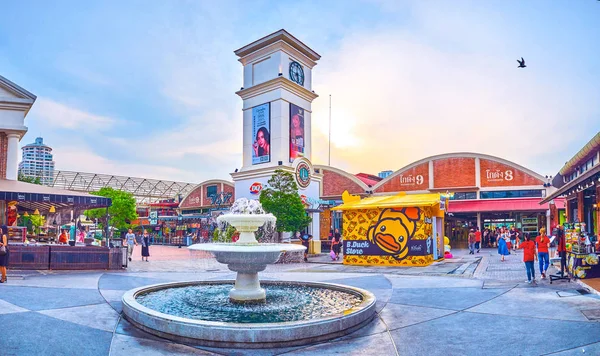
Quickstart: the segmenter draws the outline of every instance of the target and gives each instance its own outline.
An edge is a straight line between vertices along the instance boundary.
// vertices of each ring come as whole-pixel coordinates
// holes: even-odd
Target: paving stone
[[[162,283],[172,281],[168,279],[163,279],[140,277],[134,277],[123,274],[105,274],[99,279],[98,288],[102,290],[108,289],[109,290],[128,290],[139,287],[147,285]]]
[[[284,355],[308,355],[312,356],[317,355],[367,355],[396,355],[396,351],[388,333],[383,333],[369,336],[353,338],[346,338],[342,340],[329,342],[317,345],[307,347],[286,353]]]
[[[15,305],[34,311],[39,310],[63,308],[102,303],[105,302],[98,290],[83,289],[51,288],[23,287],[11,286],[3,286],[2,291],[1,298],[6,301]]]
[[[437,308],[442,308],[456,310],[461,310],[472,307],[489,300],[507,291],[507,289],[492,289],[470,288],[430,288],[420,289],[414,288],[412,289],[394,289],[393,293],[388,303],[390,303]]]
[[[588,343],[597,342],[600,331],[600,323],[537,319],[509,316],[480,314],[465,312],[461,312],[427,322],[392,331],[391,332],[400,355],[419,355],[432,356],[463,355],[539,355],[575,347]],[[566,337],[553,337],[547,332],[528,332],[525,337],[523,330],[536,330],[559,331]],[[481,337],[481,333],[476,330],[491,330],[493,335],[489,337]]]
[[[441,317],[454,313],[456,311],[445,309],[429,308],[423,307],[411,306],[389,303],[380,313],[381,317],[392,331],[393,330],[415,324]]]
[[[22,308],[6,301],[0,299],[0,314],[7,314],[25,312],[29,311],[28,309]]]
[[[589,309],[600,308],[600,301],[594,298],[589,298],[585,296],[575,296],[567,298],[562,298],[555,293],[552,289],[545,288],[523,289],[515,288],[500,296],[494,299],[467,310],[471,312],[519,316],[527,316],[533,318],[540,318],[564,320],[587,321],[586,317],[581,312],[582,309]]]
[[[556,353],[552,353],[552,355],[561,356],[575,356],[596,355],[600,355],[600,342],[596,343],[583,345],[567,350],[558,352]]]
[[[21,356],[38,355],[87,356],[108,355],[112,337],[112,333],[64,321],[33,312],[0,315],[0,324],[4,331],[0,340],[0,354],[4,356],[15,355]]]
[[[120,316],[115,310],[105,303],[100,304],[77,307],[38,311],[40,313],[55,318],[81,325],[84,325],[93,328],[113,332],[115,328]]]
[[[218,355],[218,354],[179,344],[141,338],[137,338],[124,335],[118,334],[113,337],[110,356],[124,356],[137,355],[152,356],[175,355]]]

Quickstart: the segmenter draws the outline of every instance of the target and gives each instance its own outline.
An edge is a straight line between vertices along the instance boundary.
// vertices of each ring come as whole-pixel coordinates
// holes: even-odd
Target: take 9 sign
[[[258,195],[262,191],[263,187],[262,183],[258,182],[254,182],[250,187],[250,193],[253,195]]]

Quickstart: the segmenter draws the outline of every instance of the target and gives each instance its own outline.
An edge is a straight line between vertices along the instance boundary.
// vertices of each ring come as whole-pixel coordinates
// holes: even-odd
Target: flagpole
[[[331,93],[329,96],[329,142],[328,159],[328,165],[331,166]]]

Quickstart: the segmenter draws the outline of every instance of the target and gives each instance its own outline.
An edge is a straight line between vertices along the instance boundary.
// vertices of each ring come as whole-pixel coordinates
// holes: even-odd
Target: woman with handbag
[[[7,280],[7,269],[9,257],[8,240],[8,228],[5,224],[1,227],[0,248],[0,268],[1,276],[0,283],[5,283]]]
[[[334,251],[335,255],[335,260],[338,260],[341,249],[341,234],[340,234],[338,229],[335,229],[335,232],[332,239],[331,249]]]
[[[144,257],[146,262],[148,262],[149,253],[150,237],[147,232],[148,231],[144,229],[142,238],[141,239],[141,244],[142,246],[141,251],[142,257],[142,261],[144,261]]]

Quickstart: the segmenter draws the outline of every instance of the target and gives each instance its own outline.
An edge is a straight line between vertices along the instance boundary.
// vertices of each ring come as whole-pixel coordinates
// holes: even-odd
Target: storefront
[[[600,217],[600,131],[572,158],[563,166],[553,180],[553,184],[559,189],[544,199],[543,203],[555,203],[560,196],[566,198],[566,212],[564,218],[567,223],[582,223],[582,233],[591,237],[595,242],[599,233]]]
[[[10,268],[24,269],[119,269],[123,267],[122,248],[107,248],[107,240],[84,239],[79,240],[72,234],[70,244],[58,245],[57,240],[53,233],[66,224],[73,225],[73,233],[77,225],[82,226],[75,220],[84,210],[98,208],[108,208],[111,204],[111,199],[78,192],[68,191],[12,180],[0,180],[0,224],[9,226],[9,247],[10,253],[9,262]]]
[[[444,259],[444,241],[443,237],[444,215],[447,208],[447,201],[446,196],[438,193],[418,194],[412,194],[400,193],[396,195],[372,197],[362,199],[358,196],[351,195],[346,192],[342,196],[343,204],[331,210],[343,212],[343,263],[353,265],[414,266],[428,266],[436,260]]]

